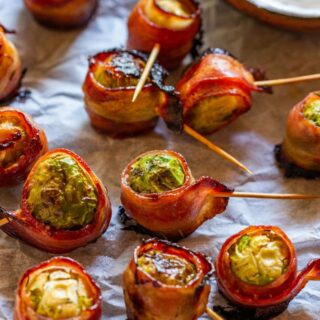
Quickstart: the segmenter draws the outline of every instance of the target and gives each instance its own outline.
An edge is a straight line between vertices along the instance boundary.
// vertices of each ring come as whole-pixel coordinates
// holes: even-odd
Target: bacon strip
[[[193,0],[183,1],[193,8],[193,14],[189,17],[183,18],[163,10],[157,4],[156,0],[140,0],[136,5],[130,15],[128,21],[128,35],[127,48],[150,52],[155,44],[159,43],[161,48],[159,56],[159,60],[166,68],[173,69],[178,67],[181,63],[185,56],[189,53],[192,48],[194,40],[201,27],[201,17],[199,5]],[[150,19],[150,12],[166,22],[166,26],[159,26]],[[171,27],[176,25],[180,25],[178,29]]]
[[[22,74],[20,57],[17,50],[13,44],[9,41],[5,35],[6,31],[3,26],[0,25],[0,101],[3,101],[15,95],[19,86],[20,82],[21,74]]]
[[[25,4],[27,8],[36,20],[43,25],[51,28],[60,29],[70,29],[82,27],[88,23],[95,11],[97,6],[98,2],[97,0],[24,0]]]
[[[315,177],[320,175],[320,150],[319,146],[320,136],[320,128],[304,117],[304,108],[315,100],[319,100],[319,92],[312,92],[304,100],[295,105],[290,112],[287,120],[286,131],[283,143],[280,148],[279,153],[277,156],[279,161],[286,169],[286,176],[296,176]]]
[[[2,123],[7,121],[10,123],[16,124],[22,131],[0,128],[0,165],[5,156],[7,152],[19,152],[21,154],[15,162],[7,166],[0,166],[0,187],[9,186],[17,183],[25,179],[27,175],[38,158],[44,154],[48,148],[47,139],[43,130],[34,123],[30,116],[16,109],[9,107],[3,107],[0,111],[0,122]],[[19,143],[23,138],[24,140],[22,150],[16,150]],[[26,136],[27,137],[22,137],[22,132]]]
[[[226,298],[244,310],[249,309],[255,310],[255,314],[264,319],[266,319],[279,314],[285,310],[290,302],[303,288],[309,280],[320,280],[320,259],[311,261],[305,269],[297,274],[297,260],[295,248],[290,240],[287,236],[280,228],[272,226],[250,226],[226,240],[221,249],[215,264],[217,282],[220,290]],[[273,282],[262,286],[251,285],[242,281],[235,276],[231,269],[228,251],[234,243],[236,243],[242,236],[258,231],[265,231],[272,231],[280,237],[288,247],[290,252],[289,263],[286,272]]]
[[[27,270],[20,279],[16,296],[14,315],[14,320],[25,320],[27,319],[40,320],[45,318],[38,314],[31,308],[25,291],[30,277],[36,273],[49,269],[61,267],[71,269],[73,273],[79,275],[90,293],[90,297],[94,300],[92,306],[88,309],[84,310],[81,316],[68,319],[81,320],[100,320],[102,313],[102,302],[101,291],[99,287],[85,270],[79,263],[72,259],[64,257],[55,257]],[[45,319],[51,320],[46,317]]]
[[[161,151],[157,150],[148,152],[139,156],[128,164],[122,173],[121,184],[121,201],[127,213],[141,225],[147,229],[163,237],[170,239],[179,239],[189,235],[207,220],[224,211],[228,203],[228,198],[216,198],[215,194],[221,192],[229,192],[231,190],[210,177],[203,177],[195,182],[186,161],[183,156],[173,151],[163,150]],[[157,154],[164,153],[178,158],[181,162],[186,178],[183,186],[176,189],[158,194],[140,194],[135,192],[128,184],[128,176],[132,164],[139,158],[148,154]]]
[[[163,86],[164,79],[168,74],[160,65],[155,64],[151,71],[151,81],[144,85],[143,89],[135,103],[132,103],[132,97],[136,86],[130,86],[109,88],[102,85],[95,79],[94,74],[99,65],[103,63],[110,56],[116,54],[127,53],[131,55],[145,63],[147,57],[143,54],[136,51],[132,51],[117,49],[113,49],[108,51],[99,53],[90,59],[89,68],[83,87],[85,96],[86,110],[88,113],[93,127],[102,132],[118,137],[137,134],[150,130],[156,125],[158,118],[157,110],[162,115],[162,110],[166,109],[169,104],[169,95],[173,90],[173,88]],[[125,75],[126,69],[122,69],[121,73]],[[131,73],[126,76],[135,78]]]
[[[188,319],[196,319],[202,315],[205,311],[210,291],[210,285],[206,282],[213,272],[213,266],[210,260],[202,254],[191,251],[186,248],[171,243],[166,241],[151,239],[135,249],[134,256],[123,275],[123,284],[126,307],[128,320],[139,319],[139,320],[156,319],[162,320],[169,319],[185,320]],[[184,286],[173,286],[166,285],[155,279],[141,269],[137,264],[138,257],[147,251],[153,249],[162,252],[182,257],[195,265],[197,274],[195,279],[190,283]]]
[[[242,114],[249,110],[252,104],[251,95],[251,91],[264,91],[254,85],[254,77],[249,71],[226,51],[221,49],[216,48],[207,50],[198,61],[193,64],[184,74],[178,83],[176,88],[179,93],[183,108],[183,113],[186,124],[203,134],[210,134],[219,130],[235,120]],[[227,99],[222,106],[218,106],[212,101],[205,114],[201,114],[197,109],[202,102],[206,99],[213,98],[223,98]],[[232,99],[237,99],[237,102],[232,102]],[[231,107],[228,113],[227,107]]]
[[[79,156],[68,150],[64,149],[56,149],[47,153],[39,159],[33,167],[24,185],[22,193],[21,208],[17,211],[10,214],[13,215],[12,221],[1,228],[4,232],[12,236],[16,237],[41,250],[54,253],[66,253],[95,241],[105,232],[110,222],[111,216],[111,204],[106,189],[102,183],[84,161]],[[47,157],[57,153],[64,153],[74,158],[84,171],[88,173],[96,188],[98,200],[98,204],[94,220],[89,224],[78,230],[57,230],[39,221],[33,216],[28,207],[27,200],[31,186],[30,182],[39,164]]]

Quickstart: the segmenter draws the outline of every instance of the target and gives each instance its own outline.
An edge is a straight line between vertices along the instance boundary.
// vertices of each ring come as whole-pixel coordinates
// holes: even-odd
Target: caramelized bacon
[[[129,163],[122,173],[121,182],[121,202],[127,213],[142,226],[151,231],[163,237],[170,239],[179,239],[189,235],[207,220],[224,211],[228,203],[228,198],[216,198],[215,194],[221,192],[227,192],[231,190],[210,177],[203,177],[195,181],[185,159],[179,154],[173,151],[163,150],[154,150],[141,155]],[[184,184],[180,187],[175,189],[160,193],[136,193],[130,186],[128,182],[129,173],[134,162],[141,157],[148,154],[168,154],[180,160],[185,176]]]
[[[32,301],[30,301],[30,297],[27,291],[29,285],[33,278],[42,273],[62,270],[63,271],[65,270],[72,273],[76,277],[80,279],[89,295],[91,303],[91,306],[82,311],[80,316],[72,317],[67,319],[82,320],[98,320],[101,318],[102,310],[102,302],[101,291],[99,287],[85,270],[79,263],[72,259],[64,257],[55,257],[27,270],[21,278],[17,289],[14,313],[14,320],[24,320],[29,319],[38,320],[45,319],[50,320],[51,318],[38,314],[32,307]],[[58,300],[61,297],[57,297]]]
[[[210,134],[224,127],[235,120],[242,114],[250,109],[252,103],[251,96],[251,91],[263,91],[263,89],[259,88],[254,85],[254,77],[249,71],[226,51],[221,49],[208,49],[197,62],[196,62],[187,70],[178,83],[176,88],[179,93],[183,109],[184,122],[202,134]]]
[[[279,314],[285,310],[290,302],[303,288],[309,280],[320,280],[320,259],[311,261],[301,272],[297,273],[297,259],[295,249],[292,243],[285,233],[280,228],[272,226],[250,226],[226,240],[221,249],[215,264],[217,282],[220,290],[226,298],[232,302],[245,312],[249,310],[253,319],[268,319]],[[230,248],[240,239],[246,235],[251,235],[262,232],[273,232],[281,239],[288,249],[289,254],[287,266],[283,274],[272,282],[264,285],[258,285],[250,284],[239,279],[234,273],[231,268],[231,261],[229,253]]]
[[[320,100],[320,92],[312,92],[305,99],[293,107],[288,116],[285,136],[282,145],[276,148],[276,156],[281,165],[285,168],[287,177],[291,177],[302,176],[308,178],[314,178],[320,176],[320,150],[319,146],[320,138],[320,127],[311,121],[305,118],[304,111],[307,105],[315,101]]]
[[[84,161],[79,156],[68,150],[64,149],[56,149],[47,153],[39,159],[33,167],[24,185],[22,193],[21,208],[15,212],[9,213],[2,213],[2,216],[7,218],[11,221],[0,229],[10,235],[18,238],[41,250],[54,253],[66,253],[95,241],[105,232],[110,222],[111,216],[111,204],[106,189],[102,183]],[[95,192],[97,197],[97,205],[93,220],[81,228],[67,229],[57,229],[47,224],[38,220],[31,211],[28,199],[32,186],[32,179],[40,164],[50,157],[54,157],[56,155],[65,155],[71,157],[83,171],[83,172],[89,176],[95,188]],[[47,206],[49,209],[52,204],[49,200]]]
[[[170,86],[165,86],[163,82],[168,73],[159,65],[155,64],[152,69],[150,76],[136,102],[132,103],[132,99],[135,88],[145,64],[147,57],[140,52],[117,49],[113,49],[105,52],[99,53],[90,59],[89,70],[83,85],[83,89],[85,96],[86,109],[88,113],[93,127],[102,132],[116,136],[122,136],[138,134],[150,130],[156,125],[159,113],[169,124],[177,120],[170,118],[169,109],[169,101],[172,99],[174,88]]]
[[[152,239],[135,248],[134,256],[123,275],[123,286],[128,320],[139,319],[139,320],[156,319],[175,319],[179,320],[196,319],[202,315],[205,311],[210,291],[210,286],[207,281],[213,272],[213,266],[210,260],[202,254],[194,252],[188,249],[166,241]],[[149,254],[153,251],[157,252],[156,264],[160,266],[159,268],[163,278],[170,277],[170,283],[163,282],[160,277],[157,279],[146,271],[140,261],[141,257]],[[186,277],[181,272],[181,264],[186,264],[193,269],[194,274],[191,280],[181,284],[181,278]],[[169,271],[170,265],[169,259],[177,260],[176,265],[180,265],[180,270],[176,273],[177,268],[172,272]],[[167,266],[168,271],[164,270]]]
[[[4,107],[0,109],[0,187],[9,186],[17,183],[22,180],[24,180],[38,158],[46,152],[48,148],[47,141],[44,131],[38,127],[28,115],[16,109],[9,107]]]
[[[169,5],[176,3],[184,8],[184,13],[178,12],[165,7],[163,3],[159,0],[140,0],[134,8],[129,17],[128,24],[128,35],[127,48],[150,52],[155,44],[159,43],[161,47],[159,58],[161,64],[170,69],[177,68],[192,48],[194,40],[201,27],[201,18],[199,4],[193,0],[184,0],[172,1]]]
[[[15,95],[19,86],[20,82],[21,74],[22,74],[20,57],[17,50],[13,44],[9,41],[5,35],[6,31],[2,25],[0,25],[0,102],[10,98]]]
[[[27,8],[36,20],[40,23],[46,26],[51,28],[62,29],[71,29],[81,27],[88,23],[94,13],[97,6],[98,2],[97,0],[24,0],[25,4]]]

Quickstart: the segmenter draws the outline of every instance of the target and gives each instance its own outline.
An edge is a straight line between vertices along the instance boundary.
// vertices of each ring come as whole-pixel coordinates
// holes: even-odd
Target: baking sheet
[[[50,148],[62,147],[69,148],[84,158],[108,188],[113,206],[113,216],[109,230],[95,243],[66,255],[79,261],[100,285],[103,293],[103,319],[126,319],[121,284],[122,272],[131,258],[134,249],[145,236],[129,231],[123,231],[117,219],[117,208],[120,203],[120,173],[129,161],[140,153],[153,149],[170,148],[182,153],[187,159],[195,177],[210,175],[239,191],[272,192],[299,192],[314,193],[319,191],[320,182],[300,179],[285,180],[274,159],[273,148],[282,139],[286,117],[290,108],[310,91],[319,89],[319,82],[274,88],[274,95],[255,94],[253,109],[232,125],[209,138],[231,153],[255,172],[254,176],[248,177],[187,136],[170,134],[161,121],[154,131],[147,135],[120,140],[115,140],[94,131],[91,127],[83,105],[81,87],[87,68],[87,57],[105,49],[125,44],[126,35],[126,19],[134,0],[102,0],[96,16],[85,30],[70,32],[57,32],[48,30],[36,24],[24,8],[21,0],[10,1],[0,0],[1,22],[9,28],[17,29],[17,34],[10,37],[20,51],[24,66],[28,67],[28,72],[23,82],[24,86],[32,91],[31,97],[24,103],[16,102],[12,104],[31,114],[47,133]],[[204,9],[205,31],[205,42],[207,46],[219,46],[228,49],[247,65],[259,66],[267,70],[270,78],[278,78],[319,72],[320,40],[318,36],[300,35],[280,31],[261,24],[235,11],[221,1],[215,0],[201,1]],[[272,224],[283,228],[297,247],[299,269],[304,267],[309,260],[320,256],[320,222],[319,201],[288,201],[231,199],[226,212],[205,223],[194,233],[179,243],[203,252],[214,258],[226,238],[251,224]],[[11,319],[18,279],[27,268],[54,256],[42,252],[0,233],[0,319]],[[278,319],[319,319],[320,306],[319,301],[320,283],[310,282]],[[13,210],[18,207],[21,187],[0,191],[0,205]],[[209,306],[222,304],[223,300],[216,292],[214,280]],[[180,73],[175,72],[173,79]]]

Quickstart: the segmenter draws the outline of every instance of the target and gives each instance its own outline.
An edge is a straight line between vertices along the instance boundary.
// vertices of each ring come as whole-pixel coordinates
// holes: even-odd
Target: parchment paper
[[[50,148],[63,147],[73,150],[85,159],[108,188],[113,205],[113,216],[111,224],[106,233],[95,243],[66,255],[79,261],[99,284],[103,293],[103,319],[125,319],[125,313],[121,282],[122,273],[132,256],[134,249],[145,236],[122,230],[116,216],[120,192],[120,173],[131,159],[142,152],[153,149],[170,148],[182,153],[187,159],[195,177],[210,175],[239,191],[272,192],[297,192],[318,193],[320,181],[307,181],[303,179],[285,179],[276,164],[273,155],[273,146],[282,140],[287,114],[291,107],[300,100],[310,91],[319,89],[319,82],[275,88],[273,95],[254,94],[254,107],[236,122],[209,138],[246,164],[256,174],[250,178],[186,135],[176,135],[169,132],[161,121],[155,131],[147,135],[121,140],[116,140],[97,133],[91,127],[83,105],[81,86],[87,69],[87,57],[105,49],[125,44],[126,37],[126,19],[134,0],[102,0],[96,16],[85,30],[71,32],[58,32],[47,30],[36,23],[24,8],[22,0],[0,0],[1,22],[9,28],[17,29],[17,34],[10,37],[20,51],[24,66],[28,67],[28,72],[23,82],[24,86],[32,91],[31,98],[24,103],[11,104],[31,114],[47,133]],[[215,0],[203,0],[206,45],[225,47],[247,65],[262,67],[268,71],[269,78],[278,78],[319,72],[320,40],[318,36],[302,35],[280,31],[259,23],[237,12],[223,2]],[[226,212],[207,222],[191,235],[180,243],[215,258],[222,244],[228,237],[249,225],[272,224],[282,227],[296,245],[299,268],[304,267],[310,259],[320,257],[320,222],[319,201],[287,201],[231,199]],[[15,292],[18,280],[25,270],[53,256],[33,248],[0,232],[0,319],[12,319]],[[278,319],[319,319],[320,309],[320,283],[313,282],[308,284]],[[18,208],[21,187],[11,189],[0,190],[0,204],[9,209]],[[210,306],[224,304],[213,280]]]

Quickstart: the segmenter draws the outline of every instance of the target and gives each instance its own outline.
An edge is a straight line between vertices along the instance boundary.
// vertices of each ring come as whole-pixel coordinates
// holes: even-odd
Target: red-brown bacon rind
[[[251,91],[262,91],[262,89],[255,86],[253,75],[226,50],[218,48],[210,48],[204,52],[200,58],[188,68],[176,86],[176,90],[180,95],[180,99],[182,104],[185,123],[203,134],[210,134],[219,130],[235,120],[242,114],[248,111],[251,107],[252,102],[251,95]],[[237,97],[241,102],[238,107],[233,110],[232,113],[222,119],[218,119],[217,124],[205,129],[196,128],[192,113],[200,102],[204,99],[218,97]]]
[[[207,280],[212,276],[213,270],[213,263],[203,254],[197,253],[167,241],[152,239],[135,248],[134,256],[123,275],[123,286],[128,320],[140,319],[138,320],[157,319],[175,319],[179,320],[196,319],[202,315],[205,311],[210,291],[210,286]],[[152,277],[141,269],[137,264],[138,256],[149,250],[156,250],[182,257],[195,265],[197,274],[195,280],[184,286],[170,286],[162,283]]]
[[[309,280],[319,280],[320,272],[320,260],[311,261],[305,269],[297,275],[297,262],[295,249],[292,243],[285,233],[280,228],[273,226],[250,226],[226,240],[221,249],[215,264],[217,283],[220,290],[225,297],[234,304],[238,306],[248,319],[270,319],[271,316],[275,316],[285,310],[290,302],[301,290]],[[238,241],[244,235],[262,231],[272,231],[278,235],[287,246],[289,250],[289,263],[286,272],[273,282],[263,286],[251,285],[242,281],[235,276],[230,267],[230,260],[228,252],[232,245]]]
[[[102,132],[117,137],[140,134],[153,129],[158,120],[157,115],[157,111],[161,115],[168,124],[174,124],[178,121],[169,117],[163,110],[167,110],[167,106],[174,96],[174,87],[164,85],[164,80],[168,74],[166,70],[157,63],[155,63],[150,72],[151,82],[145,84],[136,102],[132,103],[135,86],[122,87],[116,88],[108,88],[103,86],[97,82],[94,76],[94,72],[100,62],[104,61],[108,56],[119,53],[128,53],[146,62],[148,58],[145,54],[134,50],[125,50],[117,48],[99,53],[89,59],[89,69],[83,85],[83,89],[85,96],[86,110],[88,113],[93,127]],[[137,113],[138,108],[142,107],[144,104],[152,114],[146,118],[142,117],[141,113]],[[130,74],[129,77],[139,77],[139,75]],[[132,114],[138,119],[132,120]],[[104,115],[104,111],[108,113],[108,116]],[[125,73],[125,69],[121,72]]]
[[[313,101],[319,99],[320,92],[314,92],[309,94],[306,98],[293,107],[289,113],[286,126],[286,131],[283,143],[275,147],[275,156],[281,167],[284,168],[286,177],[303,177],[309,179],[319,178],[320,174],[320,153],[319,149],[320,133],[320,128],[304,117],[304,108]]]
[[[170,29],[157,25],[148,18],[145,10],[148,0],[140,0],[136,5],[130,15],[128,21],[128,35],[127,48],[139,50],[146,52],[150,52],[155,44],[159,43],[160,45],[159,62],[169,69],[174,69],[179,66],[186,55],[190,52],[193,47],[194,40],[201,29],[201,12],[199,4],[193,0],[187,0],[189,4],[195,8],[194,12],[191,17],[193,21],[187,26],[179,30]],[[166,17],[166,19],[183,19],[182,17],[178,17],[161,9],[155,2],[154,0],[151,0],[152,9],[159,15]]]
[[[22,74],[22,70],[20,58],[19,54],[16,48],[7,38],[5,34],[7,30],[0,24],[0,102],[6,101],[15,95],[19,87]]]
[[[27,8],[36,20],[41,24],[47,27],[55,29],[65,30],[79,28],[85,26],[89,22],[96,10],[98,4],[98,0],[24,0],[25,4]]]
[[[13,217],[11,222],[3,226],[1,229],[11,236],[18,238],[35,247],[43,251],[60,254],[69,252],[78,248],[86,245],[95,241],[105,232],[109,225],[111,218],[111,205],[106,188],[80,156],[66,149],[55,149],[50,151],[40,158],[33,167],[23,187],[21,203],[21,207],[18,211],[11,213]],[[89,224],[78,230],[57,230],[52,227],[46,225],[39,221],[33,216],[28,207],[27,200],[31,186],[30,184],[33,175],[36,171],[39,164],[49,156],[54,154],[65,154],[71,156],[85,172],[87,172],[96,188],[97,196],[99,201],[94,220]]]
[[[195,182],[185,159],[179,153],[168,150],[155,150],[143,154],[134,159],[124,170],[121,177],[121,202],[126,211],[137,223],[161,237],[173,240],[177,240],[186,237],[199,227],[203,223],[207,220],[212,218],[216,215],[225,211],[228,203],[228,198],[216,198],[215,194],[221,192],[231,192],[233,191],[210,177],[203,177]],[[163,193],[140,194],[136,192],[129,186],[128,179],[129,174],[132,164],[140,157],[152,154],[166,154],[174,156],[180,160],[185,176],[184,184],[180,187]]]
[[[80,276],[89,291],[94,302],[92,306],[84,311],[80,317],[72,318],[70,319],[79,320],[100,320],[102,313],[102,302],[101,291],[99,287],[81,265],[73,259],[65,257],[55,257],[27,270],[21,278],[19,282],[18,288],[16,293],[16,297],[14,313],[14,320],[27,320],[31,319],[35,320],[50,319],[36,314],[30,307],[27,302],[25,296],[25,290],[30,276],[35,273],[40,271],[57,267],[66,267],[72,269],[72,271]]]
[[[0,167],[0,188],[14,185],[25,179],[32,167],[40,156],[42,156],[48,149],[48,145],[46,136],[43,130],[36,125],[29,115],[21,111],[11,107],[4,107],[0,109],[0,118],[10,118],[15,119],[20,122],[21,127],[27,138],[24,144],[22,154],[16,162],[6,168]],[[17,144],[22,138],[21,133],[7,132],[6,135],[10,135],[2,138],[1,137],[1,131],[0,134],[0,152],[15,150]]]

